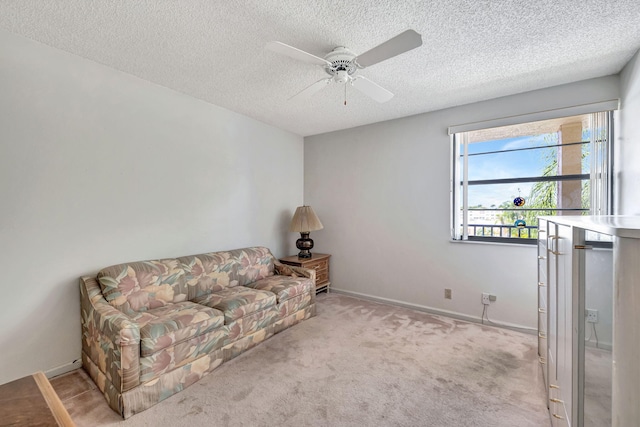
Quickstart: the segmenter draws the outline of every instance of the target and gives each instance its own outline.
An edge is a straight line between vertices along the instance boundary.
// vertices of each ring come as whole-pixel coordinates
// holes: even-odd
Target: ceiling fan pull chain
[[[346,83],[344,84],[345,92],[344,104],[346,107],[347,103],[347,85]]]

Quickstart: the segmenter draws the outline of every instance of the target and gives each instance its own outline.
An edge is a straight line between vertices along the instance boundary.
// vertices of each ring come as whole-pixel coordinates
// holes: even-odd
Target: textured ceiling
[[[332,131],[619,72],[640,46],[640,2],[636,0],[451,0],[429,1],[407,0],[311,1],[289,0],[102,0],[1,0],[0,5],[0,28],[78,55],[304,136]],[[333,84],[306,101],[287,99],[327,74],[320,67],[299,62],[264,49],[266,43],[275,39],[321,57],[337,46],[346,46],[358,55],[411,27],[423,36],[423,46],[359,72],[395,94],[393,100],[380,105],[349,86],[344,107],[344,88]]]

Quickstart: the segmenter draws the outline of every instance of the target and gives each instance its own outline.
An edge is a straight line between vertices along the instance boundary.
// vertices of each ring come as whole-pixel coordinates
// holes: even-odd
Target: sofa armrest
[[[286,265],[275,261],[275,274],[291,276],[300,277],[305,277],[310,278],[315,286],[316,282],[316,272],[314,269],[310,269],[296,266]]]
[[[82,337],[82,348],[89,359],[93,361],[118,391],[125,391],[139,385],[140,347],[140,333],[138,325],[131,321],[129,317],[109,304],[104,298],[96,279],[92,277],[81,277],[80,282]]]
[[[305,277],[311,279],[313,285],[313,289],[315,289],[316,283],[316,270],[295,266],[287,265],[276,261],[275,264],[275,274],[298,277]],[[316,294],[313,290],[311,293],[311,303],[314,303],[316,298]]]

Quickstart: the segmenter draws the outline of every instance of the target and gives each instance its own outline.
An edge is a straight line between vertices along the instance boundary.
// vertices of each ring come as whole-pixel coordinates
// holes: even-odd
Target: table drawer
[[[328,271],[329,271],[327,262],[323,260],[318,263],[305,265],[305,269],[306,268],[312,269],[316,271],[316,277],[318,278],[323,275],[328,277]]]
[[[316,270],[316,284],[318,284],[325,283],[329,281],[329,272],[325,269],[324,269],[320,271]]]
[[[313,269],[326,268],[328,262],[325,258],[321,260],[306,262],[304,263],[304,267],[307,268]]]

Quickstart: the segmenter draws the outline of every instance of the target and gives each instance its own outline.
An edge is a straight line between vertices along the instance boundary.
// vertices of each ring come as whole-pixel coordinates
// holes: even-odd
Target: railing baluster
[[[538,230],[538,226],[533,226],[517,227],[513,225],[501,224],[468,224],[468,228],[471,236],[485,237],[489,237],[512,238],[512,239],[523,238],[531,239],[534,234],[534,230]]]

